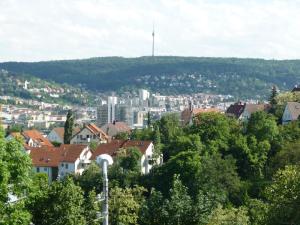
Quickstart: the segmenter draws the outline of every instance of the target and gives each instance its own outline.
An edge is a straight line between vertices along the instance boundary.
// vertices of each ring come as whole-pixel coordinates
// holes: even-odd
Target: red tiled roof
[[[88,145],[78,144],[64,144],[59,147],[59,151],[61,152],[60,159],[61,162],[75,162],[79,157],[82,152],[87,146]]]
[[[32,164],[35,166],[50,167],[57,167],[59,163],[60,157],[60,155],[58,149],[54,147],[44,146],[45,147],[34,148],[30,148],[30,155],[32,162]]]
[[[53,146],[50,141],[46,138],[38,131],[34,129],[32,130],[27,130],[22,132],[22,134],[25,138],[29,138],[35,141],[36,142],[40,143],[40,145],[45,146]]]
[[[88,145],[76,144],[72,144],[68,145],[62,145],[59,147],[52,147],[48,146],[38,147],[31,147],[30,150],[30,156],[32,160],[33,165],[35,166],[54,167],[58,167],[59,163],[62,162],[75,162],[79,157],[82,152],[87,146]]]
[[[136,147],[140,150],[142,154],[145,154],[146,151],[149,146],[152,142],[151,141],[147,141],[127,140],[113,140],[109,143],[105,144],[100,144],[95,151],[94,151],[92,156],[91,159],[95,160],[97,156],[101,155],[102,154],[108,154],[112,156],[115,156],[118,150],[122,148],[126,148],[125,149],[132,147]]]

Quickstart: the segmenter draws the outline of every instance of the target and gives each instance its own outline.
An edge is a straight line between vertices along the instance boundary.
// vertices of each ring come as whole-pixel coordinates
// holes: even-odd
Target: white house
[[[88,144],[92,142],[101,143],[107,143],[109,139],[109,136],[102,130],[94,124],[91,123],[91,124],[86,125],[78,132],[73,136],[70,143],[73,144]]]
[[[268,104],[247,104],[249,103],[245,104],[244,110],[242,114],[241,115],[240,119],[244,121],[248,121],[252,114],[259,111],[267,111],[270,107],[270,105]]]
[[[55,129],[54,127],[48,135],[47,138],[52,142],[60,143],[63,144],[64,142],[64,127],[56,127]],[[74,128],[73,134],[77,133],[81,130],[80,129],[76,127],[77,128]]]
[[[90,159],[92,155],[91,151],[87,145],[62,145],[59,147],[52,147],[46,146],[35,148],[30,148],[30,156],[32,160],[34,172],[39,173],[43,173],[47,174],[49,182],[65,177],[68,174],[81,174],[89,163],[90,163]]]
[[[151,141],[147,141],[127,140],[112,140],[110,143],[104,144],[99,145],[97,149],[93,152],[92,160],[95,160],[99,155],[104,154],[108,154],[114,157],[116,156],[119,150],[134,147],[138,148],[142,154],[140,165],[141,165],[141,173],[144,174],[148,174],[152,168],[153,164],[158,164],[158,165],[162,164],[162,157],[161,157],[155,162],[153,162],[154,145]]]
[[[62,153],[58,167],[58,175],[61,179],[62,178],[68,174],[80,174],[80,176],[88,164],[90,164],[90,159],[92,155],[92,153],[87,145],[77,144],[73,145],[62,145],[60,148]]]
[[[286,124],[292,121],[298,120],[298,118],[300,114],[300,103],[296,102],[287,102],[282,118],[282,124]]]

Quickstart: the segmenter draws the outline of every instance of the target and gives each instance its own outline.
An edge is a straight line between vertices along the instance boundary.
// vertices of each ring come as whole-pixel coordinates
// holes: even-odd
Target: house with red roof
[[[95,151],[93,153],[91,160],[96,160],[97,156],[101,155],[102,154],[108,154],[113,157],[116,157],[119,150],[126,149],[133,147],[135,147],[139,149],[142,154],[141,160],[140,161],[141,169],[141,173],[144,174],[148,174],[150,171],[153,165],[153,160],[154,146],[152,142],[152,141],[127,140],[126,140],[113,140],[109,143],[99,145]],[[162,157],[158,159],[157,158],[156,164],[161,164],[162,162]]]
[[[89,123],[91,124],[86,125],[78,132],[73,136],[70,143],[73,144],[88,144],[92,142],[95,142],[99,144],[102,143],[107,143],[110,139],[110,137],[101,129],[94,124],[93,123]]]
[[[81,175],[84,170],[90,163],[90,159],[92,155],[91,151],[87,145],[79,144],[70,144],[68,145],[64,144],[59,147],[41,146],[43,147],[31,147],[29,154],[31,158],[34,170],[34,172],[39,173],[46,173],[50,182],[54,180],[63,178],[69,174],[79,174]]]
[[[24,139],[25,145],[31,147],[39,147],[46,146],[53,147],[52,143],[37,130],[33,129],[34,130],[26,130],[21,133],[15,132],[10,133],[6,138],[8,140],[16,138],[20,138]]]

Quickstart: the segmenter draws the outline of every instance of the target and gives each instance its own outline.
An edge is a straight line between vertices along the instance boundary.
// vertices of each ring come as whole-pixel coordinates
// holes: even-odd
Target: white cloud
[[[55,59],[80,58],[99,56],[125,56],[132,57],[151,54],[151,40],[152,24],[155,20],[156,36],[156,54],[163,55],[242,57],[277,58],[300,58],[300,0],[254,0],[250,1],[226,0],[162,0],[158,1],[142,0],[14,0],[0,0],[0,61],[16,60],[21,61],[31,61]]]

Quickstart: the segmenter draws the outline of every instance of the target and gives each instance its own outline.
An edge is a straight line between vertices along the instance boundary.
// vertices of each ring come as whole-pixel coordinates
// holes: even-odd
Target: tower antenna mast
[[[155,41],[155,35],[154,24],[153,22],[153,26],[152,39],[152,57],[154,57],[154,53]]]

